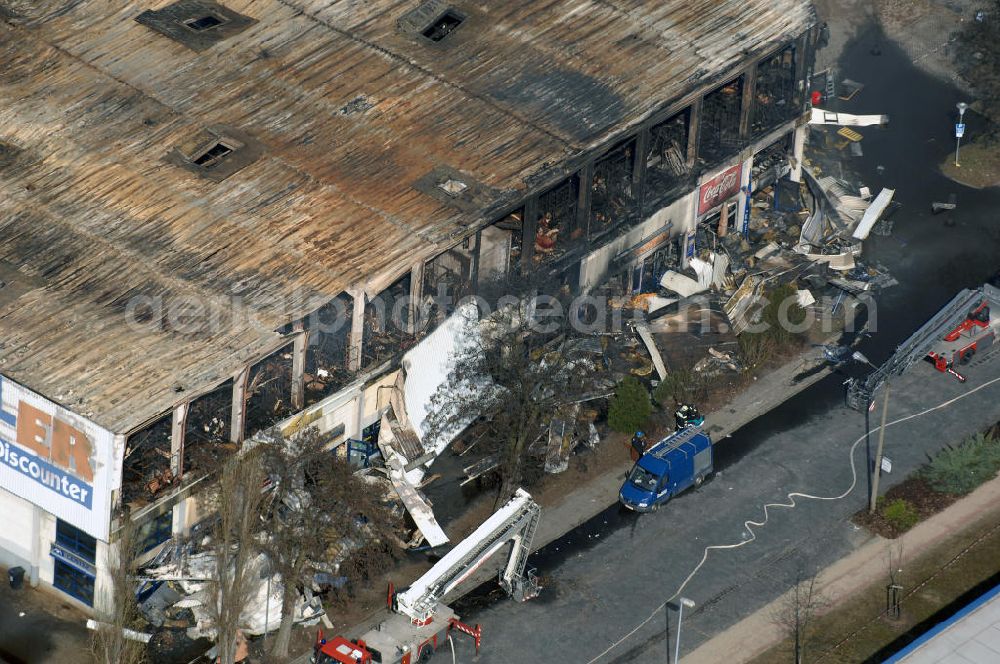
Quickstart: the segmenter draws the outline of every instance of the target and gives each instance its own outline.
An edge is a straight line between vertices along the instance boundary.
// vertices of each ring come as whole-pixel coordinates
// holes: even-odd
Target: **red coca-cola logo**
[[[738,192],[740,187],[742,164],[739,164],[716,176],[707,182],[701,185],[698,213],[703,214],[719,204],[727,198]]]

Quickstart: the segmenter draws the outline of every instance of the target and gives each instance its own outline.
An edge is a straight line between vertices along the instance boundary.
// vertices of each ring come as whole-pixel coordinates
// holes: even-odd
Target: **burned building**
[[[316,425],[336,444],[376,437],[404,351],[417,345],[449,311],[447,305],[424,306],[429,293],[470,294],[495,275],[533,273],[583,291],[614,277],[631,280],[678,236],[690,247],[697,223],[739,226],[754,174],[800,169],[807,79],[816,37],[814,11],[804,0],[670,0],[529,2],[277,0],[0,0],[0,375],[0,511],[11,526],[0,533],[0,562],[26,566],[32,578],[91,606],[103,583],[104,551],[125,513],[142,524],[149,549],[198,520],[198,483],[258,427]],[[755,155],[763,153],[778,166],[754,170]]]

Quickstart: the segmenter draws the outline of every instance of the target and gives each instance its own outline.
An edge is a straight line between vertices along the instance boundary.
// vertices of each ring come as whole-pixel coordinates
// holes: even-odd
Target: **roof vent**
[[[176,148],[166,156],[168,161],[209,180],[222,181],[257,160],[263,151],[262,146],[244,132],[231,127],[213,126]]]
[[[422,31],[422,35],[433,42],[440,42],[463,23],[465,17],[461,16],[452,9],[449,9],[429,25]]]
[[[148,10],[136,17],[136,21],[174,40],[195,51],[202,51],[225,39],[241,32],[254,24],[256,20],[236,12],[212,0],[179,0],[159,10]]]
[[[219,17],[211,12],[197,17],[184,21],[184,25],[190,29],[199,32],[216,28],[223,25],[229,21]]]
[[[500,192],[477,181],[472,175],[447,166],[438,166],[414,182],[413,187],[417,190],[433,198],[444,205],[467,212],[474,212],[487,205],[494,203]]]
[[[450,196],[458,196],[468,188],[467,184],[459,180],[453,179],[449,179],[437,185],[437,186]]]
[[[399,31],[412,37],[425,44],[439,44],[468,20],[469,15],[456,9],[449,4],[450,0],[425,0],[421,4],[402,15],[397,21],[397,27]]]

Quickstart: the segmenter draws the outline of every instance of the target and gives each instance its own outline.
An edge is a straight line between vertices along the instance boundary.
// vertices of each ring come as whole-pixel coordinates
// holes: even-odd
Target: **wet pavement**
[[[16,591],[8,586],[6,568],[0,568],[2,574],[0,588],[0,662],[7,664],[46,664],[52,662],[89,662],[89,634],[85,627],[86,616],[82,612],[62,601],[52,593],[32,589],[26,585]]]
[[[825,496],[840,494],[852,483],[847,449],[863,432],[863,416],[844,407],[843,376],[832,375],[717,445],[717,476],[698,490],[683,495],[655,514],[639,517],[613,507],[534,554],[529,562],[550,583],[540,599],[522,606],[503,599],[486,586],[456,605],[465,620],[484,624],[484,647],[479,662],[589,661],[647,617],[674,591],[700,560],[705,545],[739,542],[749,536],[741,521],[760,517],[762,503],[783,500],[785,492],[801,490]],[[973,190],[944,178],[937,167],[954,149],[952,130],[959,92],[919,71],[875,26],[861,31],[840,62],[839,77],[861,81],[867,86],[853,101],[830,103],[832,110],[890,115],[888,129],[862,128],[864,158],[843,157],[874,194],[883,186],[896,189],[896,200],[902,204],[889,237],[872,236],[865,244],[865,259],[887,266],[900,284],[880,294],[872,334],[860,347],[871,360],[879,362],[961,288],[978,286],[1000,268],[1000,231],[994,221],[1000,190]],[[755,542],[732,551],[715,552],[683,592],[700,605],[685,617],[684,651],[692,648],[780,595],[800,568],[827,565],[867,539],[848,519],[865,501],[865,487],[859,484],[846,499],[834,502],[806,501],[793,510],[778,510]],[[886,437],[887,453],[894,462],[894,473],[883,480],[883,489],[901,480],[934,451],[1000,419],[1000,386],[993,386],[944,410],[896,426]],[[921,363],[896,383],[890,417],[911,413],[964,393],[1000,373],[1000,358],[978,366],[965,386]],[[665,624],[662,611],[600,662],[665,662]],[[958,206],[953,212],[932,216],[929,204],[956,195]],[[981,118],[966,115],[968,137],[982,127]],[[473,654],[467,643],[458,642],[459,661],[469,661]]]

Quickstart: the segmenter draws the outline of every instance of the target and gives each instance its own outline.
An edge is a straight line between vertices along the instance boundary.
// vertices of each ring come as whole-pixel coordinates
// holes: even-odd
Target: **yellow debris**
[[[861,141],[863,137],[859,132],[855,131],[848,127],[842,127],[837,133],[847,139],[851,141],[856,142]]]

